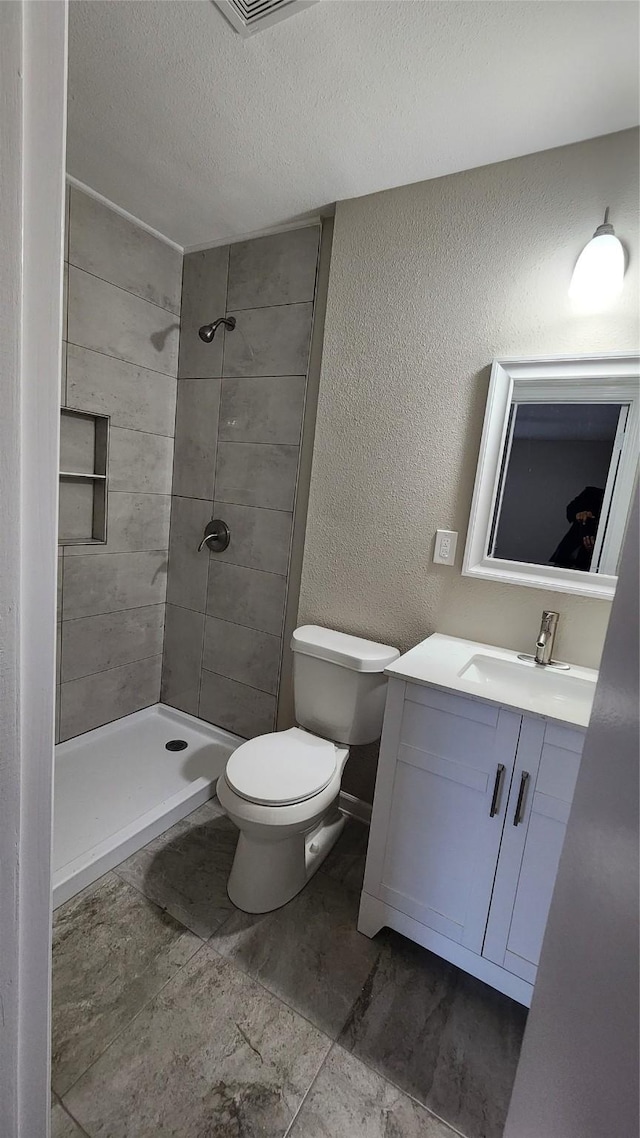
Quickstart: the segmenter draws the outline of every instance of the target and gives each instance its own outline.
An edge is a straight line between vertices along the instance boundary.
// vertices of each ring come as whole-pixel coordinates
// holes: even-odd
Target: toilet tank
[[[383,669],[400,655],[395,648],[314,625],[306,625],[295,630],[292,637],[294,692],[296,722],[319,736],[344,744],[365,744],[377,740],[381,734],[387,682]]]

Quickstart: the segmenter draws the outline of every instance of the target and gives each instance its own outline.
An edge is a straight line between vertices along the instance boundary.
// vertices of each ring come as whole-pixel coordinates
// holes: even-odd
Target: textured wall
[[[246,737],[274,729],[281,667],[283,627],[315,293],[320,228],[315,226],[186,255],[184,262],[177,415],[162,694],[162,701]],[[228,549],[221,553],[196,550],[212,515],[226,520],[232,534]],[[211,345],[200,341],[197,327],[229,312],[238,319],[235,331],[218,330]]]
[[[638,348],[638,131],[629,131],[520,159],[337,204],[299,620],[312,621],[387,641],[405,649],[435,630],[520,650],[530,648],[543,606],[560,609],[559,656],[586,665],[598,665],[610,607],[607,603],[461,577],[460,572],[491,362],[494,357],[601,352]],[[609,204],[617,231],[632,251],[622,297],[611,312],[594,317],[573,314],[566,294],[575,259]],[[436,527],[456,529],[460,535],[455,568],[434,566],[431,560]]]
[[[65,544],[59,548],[58,738],[66,739],[156,702],[159,698],[167,570],[182,261],[181,254],[74,187],[70,190],[65,273],[69,297],[63,325],[62,405],[111,416],[107,543],[99,545]],[[82,484],[77,495],[72,484],[65,486],[60,534],[78,532],[83,520]],[[70,439],[62,439],[68,454]]]

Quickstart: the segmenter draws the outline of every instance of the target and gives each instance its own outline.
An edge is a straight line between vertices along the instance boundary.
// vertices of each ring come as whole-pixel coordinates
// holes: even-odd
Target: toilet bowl
[[[264,913],[284,905],[302,889],[330,851],[346,822],[338,807],[342,775],[351,744],[371,742],[379,737],[383,718],[386,681],[382,670],[400,654],[394,648],[315,626],[306,626],[294,632],[291,647],[294,653],[294,699],[298,726],[256,737],[241,745],[230,757],[217,785],[218,800],[240,832],[228,886],[229,899],[239,908],[249,913]]]

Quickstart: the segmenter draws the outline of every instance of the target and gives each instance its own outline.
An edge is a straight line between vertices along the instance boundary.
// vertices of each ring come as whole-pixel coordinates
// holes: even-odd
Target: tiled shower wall
[[[320,229],[318,225],[187,255],[184,262],[176,434],[162,693],[163,701],[246,737],[274,729],[283,644],[283,629],[293,517],[315,295]],[[213,515],[228,522],[232,540],[225,553],[196,552],[206,524]],[[234,332],[219,330],[209,346],[198,339],[197,328],[227,313],[238,320]]]
[[[111,416],[107,545],[65,545],[59,552],[58,738],[66,739],[156,702],[159,698],[165,606],[176,395],[182,254],[74,187],[70,189],[65,272],[68,282],[68,300],[64,317],[62,405]]]

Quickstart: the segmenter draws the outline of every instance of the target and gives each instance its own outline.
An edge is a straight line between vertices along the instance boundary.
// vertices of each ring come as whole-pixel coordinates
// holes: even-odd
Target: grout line
[[[67,623],[76,620],[92,619],[94,617],[113,615],[120,612],[126,612],[135,611],[139,609],[156,607],[167,602],[161,601],[155,601],[139,605],[129,606],[120,609],[110,610],[103,612],[84,614],[80,616],[63,618],[59,623]]]
[[[138,367],[151,372],[157,375],[177,380],[177,374],[172,372],[168,372],[157,369],[149,368],[148,365],[139,363],[101,350],[69,339],[67,339],[66,343],[81,350],[92,351],[96,354],[102,355],[110,359],[114,359],[122,363],[127,364],[132,367]]]
[[[322,1059],[310,1083],[290,1121],[283,1138],[289,1138],[292,1132],[297,1119],[300,1114],[307,1099],[311,1093],[336,1044],[335,1041],[331,1041],[331,1045]]]
[[[80,1134],[81,1138],[90,1138],[89,1134],[81,1125],[65,1104],[60,1096],[53,1092],[56,1096],[58,1104],[66,1114],[72,1121]]]
[[[262,694],[266,694],[271,698],[275,700],[277,699],[277,695],[273,692],[258,687],[254,684],[250,684],[236,678],[214,670],[210,668],[201,668],[201,673],[207,672],[207,674],[214,675],[242,686],[253,692],[259,692]]]
[[[98,676],[140,663],[150,660],[159,658],[162,661],[162,653],[155,652],[146,656],[126,661],[120,664],[105,668],[100,669],[94,672],[85,673],[67,680],[61,680],[61,686],[77,682],[94,676]],[[154,606],[143,606],[146,607],[156,607]],[[124,610],[128,612],[133,610]]]
[[[129,367],[138,369],[144,372],[148,372],[150,376],[164,379],[169,378],[177,381],[178,377],[149,367],[145,364],[135,363],[131,361],[122,359],[122,357],[115,356],[100,349],[92,348],[85,345],[71,343],[73,347],[77,347],[80,351],[87,352],[93,355],[100,355],[110,359],[114,359],[121,363],[123,363]],[[65,337],[63,343],[70,343]]]
[[[283,302],[272,304],[253,305],[242,308],[234,308],[229,310],[230,314],[242,313],[267,309],[287,307],[295,307],[309,304],[313,305],[315,297],[315,281],[314,284],[314,293],[309,299],[287,302]]]
[[[155,437],[164,438],[169,438],[173,440],[175,436],[156,431],[151,431],[144,428],[125,426],[111,422],[111,432],[116,431],[129,431],[133,433],[141,433]],[[103,412],[95,412],[95,414],[106,414]],[[94,414],[94,412],[87,412],[90,414]]]
[[[80,265],[76,264],[74,260],[68,259],[67,264],[75,269],[118,289],[137,299],[149,304],[167,314],[180,320],[180,310],[176,312],[136,292],[105,277],[100,276],[99,274]]]
[[[168,553],[168,546],[160,548],[148,548],[125,550],[100,550],[95,553],[81,552],[83,553],[71,553],[67,554],[68,557],[73,558],[109,556],[123,556],[134,555],[138,553]],[[99,543],[93,546],[85,546],[78,543],[68,544],[64,544],[60,547],[64,549],[81,548],[92,548],[98,550]],[[138,606],[130,606],[131,608],[147,607],[145,604]],[[98,613],[90,615],[107,615]],[[112,610],[115,611],[126,611],[124,610]]]
[[[271,637],[276,640],[282,640],[282,635],[278,633],[272,633],[255,627],[251,625],[242,624],[238,621],[229,619],[225,617],[221,617],[216,614],[205,612],[205,619],[213,619],[231,626],[232,627],[243,628],[261,633],[266,636]]]
[[[228,439],[218,437],[218,443],[224,443],[228,445],[252,445],[277,448],[285,447],[292,450],[299,450],[299,443],[289,443],[258,440],[246,440],[234,438]]]

